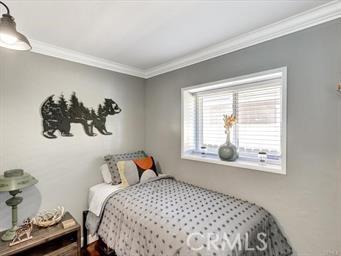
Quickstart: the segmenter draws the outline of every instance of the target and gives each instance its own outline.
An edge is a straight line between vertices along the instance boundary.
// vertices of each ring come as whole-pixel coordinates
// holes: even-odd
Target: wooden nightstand
[[[15,255],[18,256],[39,256],[43,255],[50,256],[80,256],[81,240],[81,231],[80,226],[75,219],[76,225],[65,229],[62,226],[61,222],[70,219],[74,219],[71,214],[67,212],[60,223],[54,226],[47,228],[39,228],[35,226],[32,233],[33,238],[29,240],[11,247],[9,246],[9,242],[0,241],[0,255],[3,256]]]

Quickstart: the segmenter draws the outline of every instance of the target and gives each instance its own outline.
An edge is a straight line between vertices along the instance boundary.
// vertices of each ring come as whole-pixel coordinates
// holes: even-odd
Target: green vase
[[[219,158],[224,161],[234,161],[238,158],[238,154],[236,146],[231,143],[230,138],[230,131],[228,130],[226,130],[226,136],[227,134],[226,142],[219,147],[218,152]]]

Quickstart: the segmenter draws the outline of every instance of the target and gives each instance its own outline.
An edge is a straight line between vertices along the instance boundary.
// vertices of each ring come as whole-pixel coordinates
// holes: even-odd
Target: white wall
[[[81,222],[81,211],[86,209],[88,187],[101,182],[99,167],[105,154],[143,149],[144,145],[144,80],[134,77],[94,68],[33,53],[14,52],[0,48],[0,172],[13,168],[22,168],[36,177],[40,181],[36,186],[23,191],[24,202],[19,206],[19,215],[20,219],[30,216],[34,216],[40,208],[51,209],[61,204]],[[53,94],[59,96],[62,92],[67,99],[74,90],[86,106],[95,108],[107,98],[111,98],[118,103],[122,110],[120,114],[107,117],[107,129],[113,132],[112,136],[99,135],[95,137],[87,136],[79,124],[72,124],[71,131],[75,137],[60,137],[51,141],[42,136],[42,122],[40,114],[40,106],[47,97]],[[10,226],[11,215],[10,210],[5,204],[4,200],[10,197],[6,193],[0,193],[0,230]]]
[[[340,220],[341,128],[341,96],[336,95],[336,84],[341,80],[341,19],[277,39],[152,78],[147,80],[146,89],[146,125],[145,134],[146,150],[154,155],[160,162],[164,171],[174,175],[178,178],[197,185],[236,196],[261,205],[273,214],[287,236],[297,255],[302,256],[322,256],[333,255],[338,248],[341,253]],[[276,68],[288,66],[287,176],[285,176],[180,159],[181,128],[180,123],[181,88]]]

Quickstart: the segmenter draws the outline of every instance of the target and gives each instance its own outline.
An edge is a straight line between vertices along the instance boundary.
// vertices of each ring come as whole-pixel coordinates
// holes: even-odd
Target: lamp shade
[[[3,14],[1,19],[0,20],[0,46],[11,49],[16,50],[23,50],[21,51],[31,50],[32,48],[27,38],[16,30],[16,24],[13,17],[11,15],[7,14]]]
[[[9,170],[4,172],[4,173],[5,174],[0,176],[0,192],[5,192],[23,189],[24,188],[29,187],[39,182],[38,181],[38,180],[34,178],[34,177],[20,169],[12,169],[14,170]]]

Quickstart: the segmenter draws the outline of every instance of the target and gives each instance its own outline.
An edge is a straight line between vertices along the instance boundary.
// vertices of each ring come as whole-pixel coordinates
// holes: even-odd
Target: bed
[[[292,249],[270,213],[254,204],[220,193],[212,191],[179,181],[167,175],[163,175],[144,183],[124,188],[119,186],[105,192],[96,193],[102,195],[97,197],[101,203],[96,202],[98,212],[88,215],[87,226],[92,226],[92,232],[96,232],[104,243],[115,251],[118,256],[163,256],[189,256],[194,255],[209,256],[236,255],[257,256],[263,255],[268,256],[287,256],[292,254]],[[90,212],[95,209],[90,207]]]

